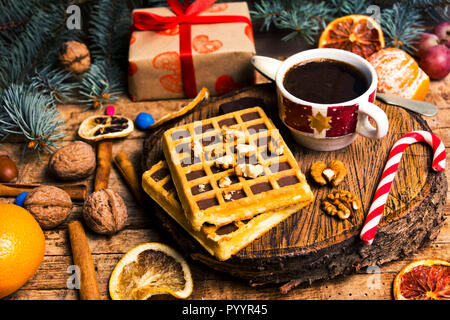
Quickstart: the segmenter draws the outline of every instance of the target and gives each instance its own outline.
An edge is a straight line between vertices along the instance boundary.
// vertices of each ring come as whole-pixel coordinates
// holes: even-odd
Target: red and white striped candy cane
[[[433,149],[434,155],[432,165],[433,170],[439,172],[445,169],[446,158],[445,147],[441,140],[431,132],[423,131],[413,131],[401,137],[394,145],[391,150],[372,203],[360,234],[360,238],[364,243],[369,245],[373,242],[378,225],[380,220],[394,179],[403,153],[407,146],[417,142],[427,142]]]

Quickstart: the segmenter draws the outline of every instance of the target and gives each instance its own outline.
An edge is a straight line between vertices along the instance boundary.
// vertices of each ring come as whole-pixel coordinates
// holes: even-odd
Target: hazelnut
[[[59,59],[64,68],[68,71],[71,71],[80,74],[86,72],[90,67],[91,62],[90,59],[90,53],[86,45],[82,43],[75,41],[68,41],[63,43],[59,53]]]
[[[68,216],[71,213],[72,203],[71,199],[68,193],[61,189],[53,186],[40,186],[30,191],[27,195],[24,202],[24,206],[35,218],[43,229],[51,229],[62,223]]]
[[[75,180],[85,178],[91,175],[95,171],[96,165],[96,157],[94,149],[87,143],[80,141],[76,141],[65,146],[57,150],[50,158],[48,165],[50,173],[61,180]]]
[[[0,182],[15,182],[17,179],[18,175],[18,171],[16,166],[14,162],[12,161],[7,152],[0,150]]]
[[[116,233],[124,228],[126,224],[128,216],[127,213],[127,209],[121,196],[111,189],[103,189],[95,192],[89,195],[85,201],[83,208],[83,217],[87,225],[95,232],[101,234],[112,234]]]

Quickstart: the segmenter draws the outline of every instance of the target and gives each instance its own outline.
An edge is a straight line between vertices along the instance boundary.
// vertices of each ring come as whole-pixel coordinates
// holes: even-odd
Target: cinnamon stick
[[[18,196],[21,192],[28,192],[37,187],[42,186],[41,184],[30,184],[8,183],[0,183],[0,197],[14,197]],[[77,201],[85,201],[87,194],[87,186],[84,184],[75,184],[73,185],[54,185],[57,187],[62,189],[68,193],[72,200]]]
[[[100,300],[100,296],[96,274],[94,265],[88,242],[83,227],[79,221],[73,221],[68,224],[69,236],[71,245],[74,264],[80,268],[80,300]]]
[[[97,146],[97,166],[95,179],[94,184],[94,191],[96,191],[108,188],[108,185],[110,172],[112,157],[112,140],[108,139],[109,140],[104,140],[99,142]]]
[[[144,199],[140,182],[140,179],[138,179],[136,172],[132,163],[129,158],[125,152],[119,152],[114,158],[114,162],[125,181],[138,203],[142,206]]]

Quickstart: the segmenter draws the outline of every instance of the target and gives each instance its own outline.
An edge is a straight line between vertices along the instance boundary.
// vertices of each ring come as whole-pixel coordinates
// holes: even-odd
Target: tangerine
[[[32,215],[25,209],[14,204],[0,203],[0,298],[7,296],[14,292],[24,285],[27,280],[34,274],[40,265],[43,259],[45,251],[45,239],[44,234],[38,223]]]
[[[403,50],[396,48],[387,48],[376,52],[367,59],[375,69],[377,74],[378,80],[377,90],[381,92],[391,93],[407,99],[424,100],[429,89],[430,79],[413,58]]]

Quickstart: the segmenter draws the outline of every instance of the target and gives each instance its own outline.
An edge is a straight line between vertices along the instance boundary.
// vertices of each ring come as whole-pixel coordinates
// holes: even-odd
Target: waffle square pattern
[[[163,208],[168,214],[173,219],[212,255],[222,261],[227,260],[233,255],[253,241],[303,207],[305,203],[300,203],[274,211],[270,211],[259,214],[250,219],[234,221],[228,224],[222,226],[218,226],[209,224],[204,224],[200,231],[195,231],[187,220],[173,184],[166,161],[162,160],[155,165],[143,174],[142,181],[142,186],[145,192]]]
[[[167,130],[163,137],[163,149],[177,193],[187,220],[195,231],[200,231],[205,224],[219,227],[252,218],[257,215],[294,206],[303,207],[314,199],[311,190],[299,168],[297,162],[276,128],[260,107],[254,107],[191,123]]]

